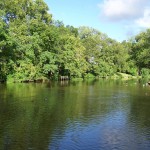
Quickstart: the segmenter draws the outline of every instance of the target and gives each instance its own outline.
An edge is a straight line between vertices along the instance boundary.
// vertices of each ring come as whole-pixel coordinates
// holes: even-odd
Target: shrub
[[[143,78],[148,77],[150,76],[150,69],[146,68],[142,68],[141,73],[141,75]]]

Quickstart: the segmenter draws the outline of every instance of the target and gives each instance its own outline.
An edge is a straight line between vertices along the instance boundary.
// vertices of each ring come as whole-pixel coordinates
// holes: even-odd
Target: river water
[[[102,80],[97,81],[69,82],[32,83],[28,84],[24,83],[18,84],[0,84],[0,150],[150,150],[150,87],[138,81]]]

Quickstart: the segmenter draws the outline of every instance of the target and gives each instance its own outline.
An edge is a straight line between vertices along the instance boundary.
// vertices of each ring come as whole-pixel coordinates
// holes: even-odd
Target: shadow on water
[[[150,88],[141,86],[141,84],[136,81],[106,80],[94,80],[96,81],[70,82],[66,81],[46,83],[14,84],[0,85],[0,149],[17,150],[23,150],[32,149],[36,150],[57,149],[110,149],[117,148],[126,149],[132,143],[127,139],[141,135],[146,139],[144,143],[139,137],[138,141],[141,145],[134,141],[135,145],[140,146],[145,149],[150,146],[147,142],[149,141],[150,133],[145,133],[150,127],[150,122],[149,118],[150,112],[148,108],[150,104],[148,100],[150,97]],[[134,131],[138,131],[138,133]]]

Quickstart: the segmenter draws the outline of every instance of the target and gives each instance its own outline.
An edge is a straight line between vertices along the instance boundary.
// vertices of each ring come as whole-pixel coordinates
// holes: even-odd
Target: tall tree
[[[8,41],[8,42],[11,47],[9,47],[9,54],[13,54],[14,55],[10,58],[8,63],[11,69],[9,72],[8,78],[11,77],[17,80],[30,80],[36,78],[36,76],[41,73],[39,73],[39,56],[43,50],[41,46],[42,40],[40,37],[42,33],[45,29],[49,27],[51,20],[51,16],[48,12],[48,7],[44,2],[43,0],[13,0],[15,1],[9,0],[4,1],[6,2],[1,3],[1,7],[3,11],[1,22],[5,23],[5,27],[6,25],[8,32],[9,37],[4,41]],[[6,52],[6,48],[5,46],[5,50]]]
[[[142,68],[146,68],[150,69],[150,29],[148,29],[144,32],[142,32],[135,37],[135,42],[133,44],[132,51],[133,49],[132,54],[133,58],[136,62],[136,64],[139,68],[140,71]]]

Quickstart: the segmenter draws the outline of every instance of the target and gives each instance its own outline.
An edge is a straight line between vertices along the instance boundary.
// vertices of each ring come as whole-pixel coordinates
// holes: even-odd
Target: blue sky
[[[97,29],[102,32],[107,34],[110,37],[119,41],[126,40],[133,36],[139,32],[142,31],[147,28],[150,28],[150,0],[44,0],[47,4],[49,6],[50,12],[53,16],[54,19],[57,20],[64,21],[62,22],[66,25],[73,25],[74,27],[85,26],[93,27],[93,28]]]

